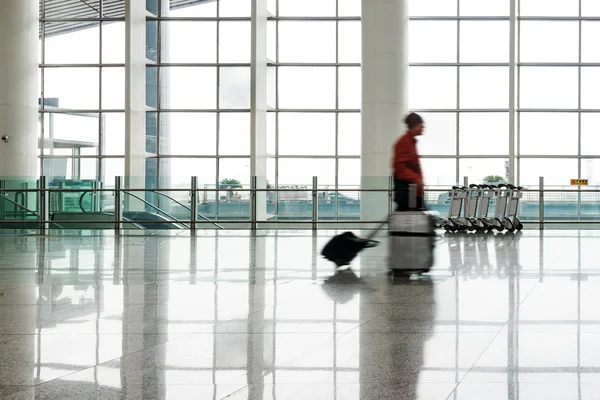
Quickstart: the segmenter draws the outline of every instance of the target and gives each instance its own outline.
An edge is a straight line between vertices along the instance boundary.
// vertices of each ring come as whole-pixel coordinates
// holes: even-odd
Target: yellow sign
[[[570,184],[574,186],[587,186],[588,184],[588,179],[571,179]]]

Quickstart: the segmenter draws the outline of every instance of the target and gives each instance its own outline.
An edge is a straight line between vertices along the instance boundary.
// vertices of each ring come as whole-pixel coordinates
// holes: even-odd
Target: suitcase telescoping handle
[[[409,184],[409,208],[413,210],[417,208],[417,185],[413,184]],[[372,240],[376,235],[385,225],[389,223],[390,214],[388,214],[385,218],[366,238],[368,240]]]

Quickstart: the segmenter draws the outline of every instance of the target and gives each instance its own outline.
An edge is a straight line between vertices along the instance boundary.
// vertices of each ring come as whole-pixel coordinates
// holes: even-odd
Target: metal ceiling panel
[[[104,18],[125,18],[125,0],[44,0],[44,7],[41,0],[40,1],[40,17],[48,19],[75,19],[100,18],[100,1],[103,1],[102,8]],[[46,24],[45,35],[48,36],[56,35],[76,30],[88,28],[92,26],[97,26],[99,22],[91,21],[86,21],[72,22],[63,21],[59,22],[51,23]],[[212,0],[170,0],[170,9],[176,9],[191,6]]]

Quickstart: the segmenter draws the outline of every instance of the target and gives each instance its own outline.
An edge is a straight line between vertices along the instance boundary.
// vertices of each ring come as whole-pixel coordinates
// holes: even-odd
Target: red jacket
[[[395,179],[408,181],[409,183],[418,185],[418,196],[422,198],[424,193],[422,172],[418,153],[416,147],[416,140],[411,134],[406,133],[397,140],[394,147],[394,154],[392,167]]]

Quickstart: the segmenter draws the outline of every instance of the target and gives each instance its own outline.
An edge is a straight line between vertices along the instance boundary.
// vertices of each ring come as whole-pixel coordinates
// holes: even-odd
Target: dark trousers
[[[411,209],[409,206],[410,203],[409,200],[410,195],[409,190],[409,182],[404,180],[394,179],[394,200],[397,206],[395,211],[410,211]],[[424,200],[421,196],[417,196],[416,201],[416,209],[420,210],[425,208],[424,204]]]

